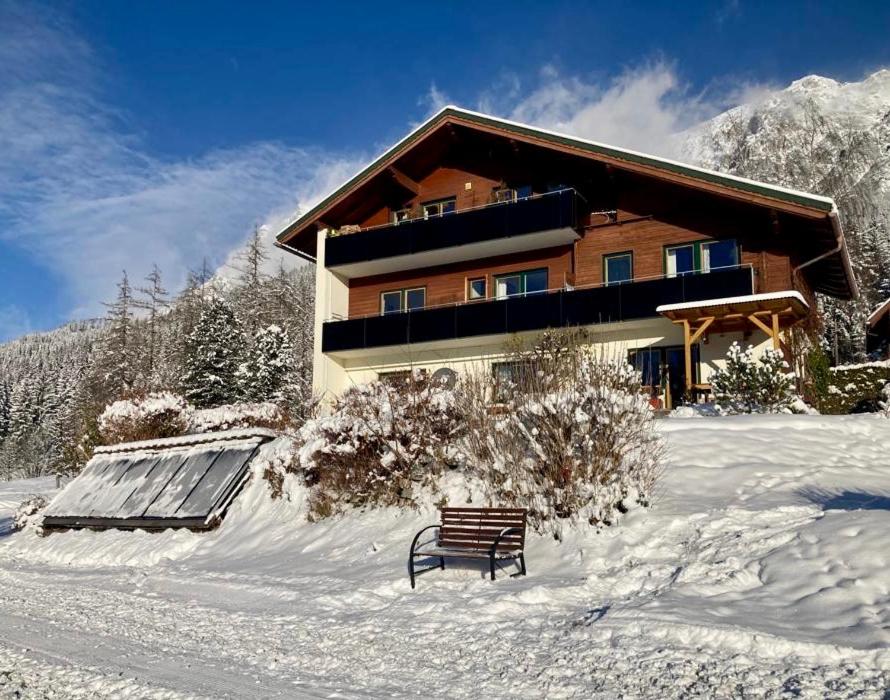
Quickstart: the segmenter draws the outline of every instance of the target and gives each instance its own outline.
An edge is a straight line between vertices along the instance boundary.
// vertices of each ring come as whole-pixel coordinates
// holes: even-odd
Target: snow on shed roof
[[[123,443],[98,447],[94,450],[94,454],[111,454],[124,452],[147,451],[155,451],[220,442],[242,441],[249,440],[267,440],[276,438],[279,434],[269,429],[261,428],[241,428],[207,433],[189,434],[175,437]]]
[[[690,302],[661,305],[655,308],[658,313],[662,313],[692,309],[707,308],[725,305],[752,303],[784,299],[799,301],[806,308],[810,308],[804,297],[797,291],[783,291],[781,292],[764,293],[721,298]]]

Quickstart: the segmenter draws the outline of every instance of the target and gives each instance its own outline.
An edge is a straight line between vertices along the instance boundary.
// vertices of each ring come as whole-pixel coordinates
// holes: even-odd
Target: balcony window
[[[425,219],[455,212],[456,208],[456,198],[452,198],[444,199],[422,204],[423,215]]]
[[[517,198],[517,193],[515,189],[509,188],[494,189],[493,196],[494,202],[499,203],[515,202]]]
[[[467,299],[471,301],[483,299],[487,298],[487,286],[485,277],[481,277],[468,280]]]
[[[632,281],[633,277],[633,256],[631,252],[617,253],[604,256],[604,273],[606,285],[612,285]]]
[[[738,248],[735,240],[718,240],[714,241],[705,242],[701,244],[701,267],[703,272],[710,272],[711,270],[738,266],[739,261]]]
[[[381,293],[381,314],[385,315],[400,312],[421,309],[425,308],[425,287],[400,290],[392,290]]]
[[[695,244],[686,244],[688,245],[674,246],[666,249],[666,272],[669,277],[674,277],[692,273],[696,270],[695,259]]]
[[[669,278],[697,272],[706,273],[716,269],[736,267],[739,263],[738,245],[734,239],[727,239],[684,244],[665,248],[665,271]]]
[[[548,283],[548,268],[541,268],[499,276],[495,278],[496,292],[496,298],[501,299],[513,296],[538,294],[546,292]]]

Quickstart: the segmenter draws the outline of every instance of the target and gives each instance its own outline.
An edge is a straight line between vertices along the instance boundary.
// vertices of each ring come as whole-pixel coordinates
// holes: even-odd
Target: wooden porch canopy
[[[692,346],[707,332],[737,332],[755,329],[763,331],[772,341],[774,350],[781,350],[780,331],[796,324],[808,314],[809,306],[801,294],[795,291],[785,291],[706,300],[695,302],[661,305],[655,310],[675,323],[683,326],[684,334],[686,385],[687,390],[693,389],[692,356]]]

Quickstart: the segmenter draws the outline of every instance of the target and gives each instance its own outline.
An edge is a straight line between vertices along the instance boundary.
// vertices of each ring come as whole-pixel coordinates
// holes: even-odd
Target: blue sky
[[[50,328],[70,318],[99,314],[123,268],[138,279],[157,261],[173,289],[203,257],[220,264],[256,224],[276,225],[342,179],[446,101],[645,150],[666,152],[666,137],[741,101],[811,73],[852,81],[890,63],[890,3],[503,3],[244,3],[226,2],[28,3],[0,0],[0,205],[0,341],[28,331]]]

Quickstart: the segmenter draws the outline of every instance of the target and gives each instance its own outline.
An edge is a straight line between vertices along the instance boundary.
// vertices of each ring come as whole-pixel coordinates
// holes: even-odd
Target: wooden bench
[[[506,508],[457,508],[447,507],[441,509],[441,524],[431,525],[418,532],[411,544],[409,563],[411,587],[415,588],[416,575],[432,570],[445,568],[445,558],[488,559],[491,579],[495,581],[495,568],[499,561],[519,561],[520,571],[516,575],[526,575],[524,552],[527,513],[526,509]],[[439,558],[439,565],[416,570],[414,561],[419,558]],[[419,544],[422,534],[433,529],[438,530],[435,538]]]

